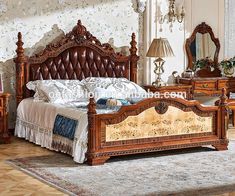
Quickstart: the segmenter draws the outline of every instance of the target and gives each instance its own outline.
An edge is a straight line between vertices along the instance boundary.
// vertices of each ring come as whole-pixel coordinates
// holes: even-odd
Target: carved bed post
[[[228,103],[227,101],[228,97],[226,95],[226,90],[224,87],[222,90],[222,94],[220,98],[221,115],[221,126],[222,124],[221,131],[221,139],[226,139],[226,134],[227,126],[226,122],[227,124],[226,120],[227,114],[227,107]]]
[[[107,156],[103,156],[99,157],[98,154],[99,148],[101,144],[101,138],[99,132],[102,131],[97,129],[98,125],[96,123],[96,105],[95,100],[92,96],[89,101],[88,108],[88,149],[86,155],[88,164],[91,165],[100,165],[105,163],[110,157]]]
[[[26,77],[26,70],[27,58],[24,54],[24,50],[23,46],[24,44],[22,40],[22,35],[20,31],[18,34],[18,40],[16,44],[17,45],[16,54],[17,52],[17,57],[14,59],[16,71],[16,95],[17,105],[21,102],[25,95],[25,89],[24,89]]]
[[[88,113],[88,147],[86,157],[87,155],[87,160],[89,165],[92,165],[92,162],[94,154],[96,148],[96,144],[95,121],[94,122],[95,118],[94,116],[96,113],[96,104],[94,98],[90,98],[88,106],[88,110],[87,115]]]
[[[220,141],[221,139],[220,144],[213,146],[218,150],[227,150],[228,142],[226,135],[227,127],[228,126],[227,124],[228,116],[227,109],[228,101],[227,103],[228,97],[226,95],[226,90],[224,87],[222,90],[222,95],[220,96],[220,100],[218,100],[218,106],[221,108],[219,109],[220,115],[220,119],[218,119],[221,125],[220,130],[219,137]]]
[[[139,59],[139,56],[137,54],[137,43],[135,39],[136,39],[136,37],[135,33],[132,33],[132,39],[130,43],[131,44],[130,53],[130,80],[136,83],[137,83],[137,63]]]

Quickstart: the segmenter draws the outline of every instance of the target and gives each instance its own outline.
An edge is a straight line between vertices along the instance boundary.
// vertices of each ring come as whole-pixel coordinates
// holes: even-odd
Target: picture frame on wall
[[[3,75],[4,74],[0,73],[0,93],[3,93]]]

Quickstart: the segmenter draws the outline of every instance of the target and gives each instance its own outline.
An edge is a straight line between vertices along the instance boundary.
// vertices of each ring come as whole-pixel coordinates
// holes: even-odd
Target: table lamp
[[[163,66],[165,62],[162,58],[166,57],[170,57],[174,56],[173,50],[172,49],[167,39],[165,38],[157,38],[159,39],[154,39],[151,44],[146,56],[149,57],[157,57],[155,61],[154,60],[155,68],[154,72],[157,76],[157,77],[156,81],[152,83],[153,85],[159,87],[159,86],[163,86],[166,84],[162,81],[161,76],[164,72]]]

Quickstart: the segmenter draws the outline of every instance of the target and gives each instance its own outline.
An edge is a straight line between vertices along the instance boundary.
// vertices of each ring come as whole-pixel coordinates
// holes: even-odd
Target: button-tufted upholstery
[[[45,79],[43,80],[52,79],[75,79],[82,80],[82,79],[90,76],[97,77],[124,77],[129,78],[129,61],[127,60],[124,62],[114,62],[111,57],[107,57],[102,55],[97,51],[91,48],[83,46],[72,47],[66,50],[57,56],[58,57],[48,58],[43,64],[38,64],[30,65],[30,81],[34,80]]]

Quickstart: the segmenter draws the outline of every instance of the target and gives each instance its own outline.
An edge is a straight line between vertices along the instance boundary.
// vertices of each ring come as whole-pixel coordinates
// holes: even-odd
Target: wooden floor
[[[19,196],[24,195],[31,196],[44,195],[48,196],[53,195],[66,195],[56,189],[28,175],[9,165],[5,163],[5,160],[15,158],[33,156],[38,156],[45,155],[53,153],[43,148],[41,148],[22,139],[13,138],[13,140],[11,144],[0,145],[0,196]],[[235,139],[235,130],[229,130],[228,135],[230,139]],[[226,193],[220,196],[235,196],[235,193]]]
[[[51,187],[48,185],[16,169],[5,163],[5,160],[15,158],[33,156],[39,156],[48,154],[53,153],[43,148],[41,148],[26,141],[19,139],[14,138],[11,144],[0,145],[0,196],[19,196],[23,195],[28,196],[37,196],[43,195],[47,196],[54,195],[66,195],[56,189]]]

